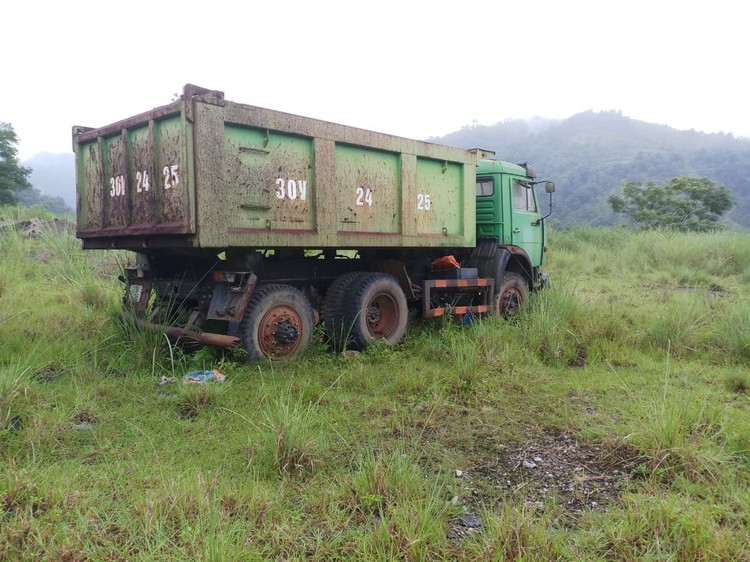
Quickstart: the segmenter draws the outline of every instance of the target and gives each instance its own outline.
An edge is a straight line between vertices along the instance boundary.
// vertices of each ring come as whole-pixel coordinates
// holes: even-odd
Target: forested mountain
[[[532,163],[540,179],[550,179],[556,182],[553,219],[562,226],[578,223],[606,225],[619,223],[622,219],[612,213],[607,203],[607,196],[620,190],[622,180],[660,183],[677,176],[706,177],[730,188],[738,204],[729,214],[730,226],[750,228],[750,140],[726,134],[706,134],[694,131],[679,131],[667,126],[652,124],[625,117],[614,111],[597,113],[589,111],[575,115],[565,120],[534,119],[508,121],[491,126],[474,125],[429,141],[467,148],[477,147],[493,150],[503,160]],[[32,169],[31,184],[43,194],[63,198],[70,207],[75,208],[74,158],[72,153],[55,154],[44,153],[22,163]],[[542,194],[543,209],[547,199]]]
[[[733,226],[750,228],[750,140],[726,134],[706,134],[694,131],[682,131],[625,117],[614,111],[597,113],[589,111],[558,121],[536,118],[528,121],[514,120],[490,126],[469,126],[440,138],[428,139],[433,142],[466,148],[476,147],[494,150],[498,158],[513,162],[531,162],[540,178],[555,180],[557,188],[553,201],[554,219],[564,226],[579,223],[606,225],[619,223],[621,219],[612,213],[607,203],[607,196],[619,191],[622,180],[659,183],[677,176],[706,177],[730,188],[738,204],[727,216]]]

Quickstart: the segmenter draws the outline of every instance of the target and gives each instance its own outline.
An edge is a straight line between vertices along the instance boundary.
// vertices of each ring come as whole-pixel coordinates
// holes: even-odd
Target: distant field
[[[533,296],[530,308],[517,321],[488,320],[464,327],[449,322],[416,322],[396,349],[375,344],[366,354],[350,357],[330,354],[320,344],[294,363],[246,365],[206,349],[191,355],[171,346],[163,335],[136,331],[119,318],[119,269],[130,256],[117,252],[83,252],[71,232],[43,228],[40,237],[0,224],[0,560],[636,560],[750,560],[750,235],[733,233],[697,235],[584,228],[550,235],[550,290]],[[212,367],[226,375],[226,382],[187,386],[181,382],[187,372]],[[6,209],[4,217],[26,218]]]

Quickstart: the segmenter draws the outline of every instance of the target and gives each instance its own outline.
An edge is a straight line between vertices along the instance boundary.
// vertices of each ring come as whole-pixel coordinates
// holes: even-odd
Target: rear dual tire
[[[342,351],[346,348],[351,332],[351,325],[347,323],[343,311],[343,305],[353,283],[368,273],[356,271],[341,275],[333,281],[326,292],[321,315],[325,330],[325,337],[327,345],[334,351]]]
[[[384,340],[389,344],[393,345],[401,341],[405,335],[408,319],[408,308],[405,295],[398,282],[393,276],[383,273],[369,273],[353,272],[340,277],[333,282],[326,295],[323,313],[329,345],[336,351],[347,349],[362,351],[376,340]]]

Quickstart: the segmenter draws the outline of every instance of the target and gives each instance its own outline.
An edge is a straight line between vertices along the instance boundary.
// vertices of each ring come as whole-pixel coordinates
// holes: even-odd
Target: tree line
[[[717,217],[717,223],[736,228],[750,228],[750,140],[736,138],[728,134],[709,134],[693,131],[679,131],[666,126],[647,123],[625,117],[614,111],[597,113],[588,111],[564,120],[511,120],[491,126],[469,126],[444,136],[428,139],[433,142],[466,148],[479,147],[495,151],[498,158],[513,162],[531,162],[541,178],[554,180],[558,188],[552,220],[562,228],[581,223],[597,226],[625,224],[646,225],[624,212],[625,208],[612,207],[610,197],[629,198],[637,184],[645,190],[659,186],[668,188],[676,178],[689,178],[704,186],[708,182],[717,189],[716,196],[721,200],[725,200],[724,186],[733,202]],[[673,188],[662,194],[683,206],[692,199],[688,193],[679,194]],[[653,188],[648,197],[639,199],[645,204],[655,202]],[[700,198],[694,202],[699,207],[695,212],[702,214]],[[673,217],[661,222],[676,223],[677,219]]]

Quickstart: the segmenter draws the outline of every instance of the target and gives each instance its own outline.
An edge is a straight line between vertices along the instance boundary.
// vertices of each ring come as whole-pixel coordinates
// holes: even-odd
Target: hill
[[[559,121],[541,119],[507,121],[491,126],[469,126],[444,136],[428,139],[433,142],[466,148],[479,147],[495,151],[499,158],[515,162],[532,162],[540,178],[555,180],[558,188],[554,201],[554,219],[562,225],[581,223],[596,225],[614,225],[620,220],[610,210],[606,201],[609,195],[618,191],[623,180],[658,183],[677,176],[706,177],[727,186],[733,193],[738,205],[729,214],[730,223],[745,228],[750,228],[750,140],[726,134],[709,134],[693,131],[680,131],[669,127],[635,120],[613,111],[599,113],[588,111]]]

